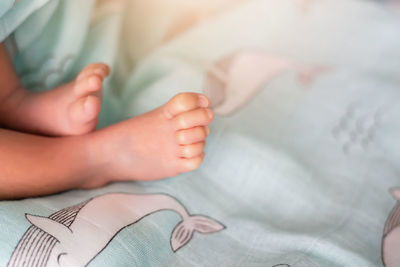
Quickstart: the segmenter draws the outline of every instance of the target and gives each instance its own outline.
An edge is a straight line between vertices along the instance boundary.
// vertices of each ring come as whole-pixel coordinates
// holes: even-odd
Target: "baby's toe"
[[[193,171],[199,168],[201,165],[204,159],[205,155],[205,153],[202,153],[202,154],[196,157],[187,159],[185,158],[179,159],[180,171],[181,172],[188,172]]]
[[[70,132],[73,134],[79,134],[86,133],[94,129],[97,123],[98,116],[100,109],[101,104],[99,98],[95,96],[89,95],[89,96],[79,99],[70,105],[69,111],[70,127]]]
[[[190,111],[202,107],[204,108],[209,107],[210,103],[209,99],[205,96],[201,94],[193,93],[181,93],[172,98],[164,107],[164,112],[166,116],[170,119],[176,116],[181,113]]]
[[[205,146],[205,141],[194,144],[188,145],[184,145],[180,146],[180,153],[179,157],[184,158],[189,158],[187,159],[193,158],[199,156],[203,153]]]
[[[101,91],[103,79],[98,75],[96,74],[91,74],[80,80],[75,82],[74,88],[75,96],[79,98],[95,92]]]
[[[94,63],[86,66],[80,73],[77,77],[76,80],[79,81],[86,78],[88,76],[93,75],[95,74],[99,76],[102,80],[110,74],[110,69],[108,66],[108,65],[101,63]]]
[[[188,129],[199,126],[205,126],[210,125],[214,118],[214,114],[211,109],[207,109],[201,108],[199,109],[193,110],[188,112],[182,113],[178,115],[173,119],[174,121],[174,126],[176,130],[183,129]]]
[[[202,142],[206,139],[209,134],[209,129],[206,125],[206,127],[197,127],[190,129],[188,129],[177,131],[176,136],[177,134],[177,140],[178,144],[183,145],[188,145],[195,144],[201,142]]]

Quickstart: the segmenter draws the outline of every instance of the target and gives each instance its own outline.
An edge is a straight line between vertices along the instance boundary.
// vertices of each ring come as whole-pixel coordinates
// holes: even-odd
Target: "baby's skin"
[[[2,106],[0,115],[3,125],[11,129],[50,136],[60,136],[79,135],[89,133],[95,129],[98,121],[98,116],[100,109],[102,95],[101,93],[102,83],[110,71],[107,65],[103,64],[91,64],[83,69],[74,81],[49,91],[38,93],[32,93],[22,87],[13,88],[1,102]]]
[[[142,115],[114,125],[95,131],[101,104],[101,93],[102,83],[111,70],[104,64],[93,64],[84,68],[74,81],[44,93],[31,93],[22,87],[3,46],[0,44],[0,85],[0,124],[6,128],[0,129],[0,160],[2,167],[0,171],[0,199],[36,196],[77,188],[90,189],[100,187],[114,181],[143,180],[155,180],[173,176],[199,168],[204,158],[205,141],[209,133],[209,125],[215,116],[210,108],[210,101],[205,95],[194,93],[182,93],[177,95],[161,107]]]
[[[192,171],[201,166],[204,156],[205,141],[210,131],[208,126],[212,121],[214,116],[211,110],[209,100],[205,96],[194,93],[183,93],[174,97],[166,104],[150,112],[96,132],[91,135],[93,148],[92,161],[111,181],[122,180],[153,180],[175,176],[181,173]],[[98,179],[93,179],[93,184],[89,182],[89,188],[101,186],[109,181],[102,182]]]

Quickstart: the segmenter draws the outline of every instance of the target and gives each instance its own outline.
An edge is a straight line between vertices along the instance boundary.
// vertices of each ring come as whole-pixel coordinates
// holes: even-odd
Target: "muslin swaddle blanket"
[[[101,117],[101,126],[136,115],[161,105],[176,93],[189,90],[208,93],[217,114],[207,146],[207,156],[201,169],[178,177],[151,183],[121,183],[90,191],[78,190],[41,198],[0,202],[0,266],[25,266],[287,266],[300,267],[323,266],[384,266],[396,266],[399,207],[389,216],[399,197],[398,191],[389,189],[400,185],[399,169],[400,159],[400,15],[390,2],[360,0],[323,0],[305,1],[283,0],[251,0],[229,7],[160,44],[138,61],[124,57],[122,25],[124,1],[116,1],[100,8],[97,1],[19,0],[0,3],[0,40],[5,41],[24,84],[33,90],[46,90],[74,76],[85,64],[95,61],[104,61],[124,73],[115,71],[105,87],[106,101]]]

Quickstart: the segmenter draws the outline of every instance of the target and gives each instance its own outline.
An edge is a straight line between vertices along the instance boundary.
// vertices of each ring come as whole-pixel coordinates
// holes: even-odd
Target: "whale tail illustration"
[[[325,66],[315,66],[307,67],[297,66],[298,72],[299,72],[298,77],[299,82],[304,86],[311,84],[318,75],[323,74],[329,71],[330,69],[329,67]]]
[[[187,244],[192,238],[194,232],[199,232],[203,234],[215,233],[225,229],[225,226],[213,219],[203,216],[191,216],[186,218],[177,225],[174,230],[171,236],[171,247],[174,252],[178,251],[181,248]]]

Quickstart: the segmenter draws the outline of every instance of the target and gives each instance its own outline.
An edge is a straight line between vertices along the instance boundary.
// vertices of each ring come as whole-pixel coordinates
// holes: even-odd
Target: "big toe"
[[[96,74],[97,75],[101,78],[103,79],[109,75],[110,73],[110,69],[108,66],[108,65],[101,63],[93,63],[95,64],[90,64],[88,65],[81,71],[76,80],[79,81],[84,79],[88,76]]]
[[[96,93],[101,90],[104,79],[110,74],[110,70],[108,66],[104,64],[100,63],[92,64],[85,67],[77,77],[75,81],[74,91],[76,96],[79,97],[85,96],[92,93]]]
[[[99,91],[100,93],[102,87],[103,79],[100,75],[96,74],[91,74],[86,76],[86,77],[76,81],[74,87],[75,96],[78,97],[82,97],[86,96],[90,94],[99,94]]]
[[[210,106],[210,102],[208,98],[204,95],[195,93],[180,93],[172,98],[164,107],[164,113],[167,118],[171,119],[176,116],[182,113],[194,110],[200,108],[206,108]]]
[[[194,110],[186,112],[180,114],[175,116],[172,120],[174,126],[176,130],[187,129],[193,128],[199,126],[206,126],[212,123],[212,122],[214,118],[214,114],[212,110],[208,108],[199,108]]]

